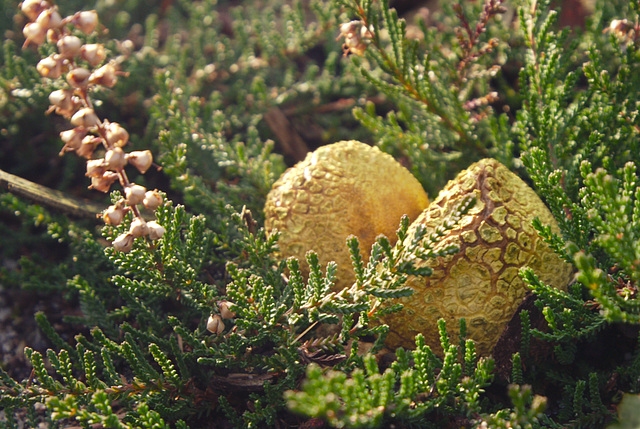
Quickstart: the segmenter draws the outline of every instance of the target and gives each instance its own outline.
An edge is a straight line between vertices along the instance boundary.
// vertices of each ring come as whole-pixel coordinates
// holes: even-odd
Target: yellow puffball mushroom
[[[294,256],[300,260],[303,274],[308,275],[305,256],[309,250],[315,251],[322,266],[333,260],[338,264],[337,279],[334,290],[339,290],[352,284],[355,279],[346,240],[352,234],[359,239],[361,252],[366,261],[377,236],[383,234],[393,243],[397,240],[396,233],[403,215],[407,215],[412,222],[428,204],[428,197],[415,177],[389,155],[376,148],[357,141],[342,141],[337,143],[321,147],[308,155],[305,159],[286,171],[274,184],[265,204],[265,227],[268,233],[276,230],[280,232],[279,242],[280,256],[284,258]]]
[[[507,324],[529,290],[518,274],[521,267],[531,267],[543,283],[565,290],[572,277],[572,268],[558,257],[539,236],[531,224],[535,216],[558,233],[558,227],[551,213],[534,191],[517,176],[496,160],[485,159],[472,165],[447,184],[438,196],[410,227],[406,240],[411,240],[418,224],[423,224],[429,232],[442,223],[443,219],[457,207],[462,199],[472,194],[476,197],[476,204],[437,245],[436,250],[455,245],[461,250],[456,254],[424,261],[434,271],[430,277],[411,276],[406,284],[414,289],[414,294],[400,300],[404,307],[403,311],[383,317],[383,322],[391,326],[386,345],[391,348],[402,347],[413,348],[415,334],[422,333],[434,352],[442,355],[437,324],[438,319],[445,318],[452,344],[457,344],[459,319],[466,318],[467,336],[476,342],[476,350],[481,356],[490,354]]]

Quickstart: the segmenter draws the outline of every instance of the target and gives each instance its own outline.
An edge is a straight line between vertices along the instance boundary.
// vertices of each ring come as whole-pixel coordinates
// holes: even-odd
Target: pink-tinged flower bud
[[[144,236],[149,233],[149,228],[147,224],[144,219],[137,217],[132,222],[130,226],[129,233],[135,238]]]
[[[60,90],[55,90],[51,92],[48,98],[51,104],[57,107],[66,108],[70,104],[71,98],[73,95],[73,90],[68,90],[58,89]]]
[[[93,159],[87,161],[86,170],[86,176],[91,177],[102,177],[107,170],[107,166],[105,164],[104,160],[100,159]]]
[[[79,127],[90,128],[98,126],[100,123],[99,119],[92,108],[82,108],[75,113],[72,117],[70,121],[72,125]]]
[[[62,75],[65,70],[65,66],[64,59],[57,54],[55,54],[42,59],[41,59],[36,66],[37,70],[41,76],[53,79],[56,79],[62,76]]]
[[[46,1],[40,0],[24,0],[20,5],[22,11],[31,21],[35,21],[41,12],[50,7],[50,6]]]
[[[86,130],[79,128],[72,128],[74,129],[66,130],[60,133],[60,136],[63,141],[76,149],[82,141],[82,140],[87,134]],[[73,144],[72,142],[76,141],[77,139],[77,144]]]
[[[80,56],[92,66],[95,67],[102,63],[106,57],[106,52],[104,46],[101,44],[85,44],[81,49]]]
[[[374,35],[372,27],[367,27],[363,25],[362,25],[360,33],[361,37],[367,39],[372,39]]]
[[[230,306],[234,304],[226,300],[222,300],[217,302],[218,308],[219,308],[221,317],[225,319],[231,319],[235,317],[236,317],[236,313],[231,310]]]
[[[40,13],[35,21],[36,23],[40,24],[43,29],[48,30],[55,30],[59,29],[62,25],[62,19],[56,7],[51,7],[44,10]]]
[[[115,205],[111,205],[104,211],[103,216],[104,223],[108,225],[115,226],[120,225],[124,217],[125,213],[123,209]]]
[[[357,30],[360,26],[361,25],[361,21],[354,20],[346,23],[342,23],[339,27],[340,34],[338,38],[342,37],[355,34]]]
[[[51,28],[47,30],[47,32],[46,39],[48,43],[55,44],[58,42],[63,35],[62,34],[58,29],[51,29]]]
[[[636,36],[635,24],[627,19],[615,19],[611,21],[610,26],[603,32],[611,32],[621,43],[625,45],[633,41]]]
[[[162,204],[163,200],[161,194],[156,190],[148,191],[145,193],[145,197],[142,203],[143,203],[144,207],[150,210],[155,210]]]
[[[118,174],[113,172],[107,171],[100,177],[91,177],[91,184],[88,189],[94,189],[105,193],[109,191],[111,186],[118,178]]]
[[[163,238],[162,237],[166,231],[164,227],[159,224],[155,221],[149,221],[151,222],[147,222],[147,224],[149,231],[149,238],[152,240],[157,240],[161,238]]]
[[[134,238],[131,234],[127,233],[122,234],[115,239],[112,244],[115,250],[121,252],[127,253],[132,249]]]
[[[74,90],[64,89],[52,91],[49,96],[49,100],[56,113],[66,118],[70,118],[80,107],[80,103],[78,98],[74,96]]]
[[[108,169],[116,171],[121,170],[127,163],[127,159],[123,150],[119,147],[115,147],[114,149],[111,149],[106,152],[104,160],[106,164]]]
[[[77,67],[67,73],[67,77],[66,77],[68,84],[75,88],[85,88],[88,84],[90,80],[91,72],[85,68],[81,67]]]
[[[113,64],[109,63],[102,66],[93,72],[88,80],[92,83],[110,88],[114,86],[117,82],[116,69]]]
[[[125,195],[126,203],[132,206],[140,204],[145,198],[146,188],[140,185],[134,184],[130,184],[125,187]]]
[[[225,327],[224,323],[219,315],[215,314],[217,315],[212,315],[208,318],[207,325],[207,330],[215,335],[219,335],[220,334],[224,331]]]
[[[127,157],[128,162],[139,170],[143,175],[149,168],[153,162],[153,158],[152,154],[150,150],[146,150],[142,151],[134,151],[128,154]]]
[[[71,151],[76,151],[80,149],[83,140],[87,133],[85,129],[81,128],[75,128],[73,129],[67,130],[60,133],[60,137],[65,144],[60,153],[61,156],[64,152]]]
[[[106,130],[106,138],[109,146],[123,147],[127,143],[129,139],[129,135],[127,131],[118,123],[113,122],[109,123],[105,126]]]
[[[57,41],[57,45],[58,51],[63,57],[68,58],[73,58],[77,56],[81,53],[81,48],[83,47],[83,43],[81,39],[75,36],[71,35],[65,35]]]
[[[362,21],[349,21],[351,22],[341,24],[339,28],[340,32],[339,38],[344,37],[345,41],[343,46],[344,54],[352,53],[361,56],[363,55],[367,47],[367,40],[374,36],[373,35],[371,30],[365,27]]]
[[[99,21],[97,12],[94,9],[89,11],[84,11],[78,12],[67,20],[74,25],[84,33],[88,34],[92,33],[97,26]]]
[[[47,29],[43,28],[41,24],[34,22],[30,22],[32,23],[27,23],[23,29],[23,34],[26,40],[25,42],[25,46],[32,43],[38,46],[42,45],[46,39]]]
[[[76,150],[76,154],[81,157],[88,159],[92,157],[95,150],[100,143],[101,142],[100,138],[92,135],[86,135],[82,140],[81,146]]]
[[[128,39],[126,39],[121,42],[118,47],[119,52],[124,55],[127,56],[131,55],[135,48],[135,44],[132,40]]]
[[[625,19],[616,19],[612,20],[609,27],[604,31],[620,32],[625,33],[629,31],[629,30],[633,28],[633,25],[629,20]]]

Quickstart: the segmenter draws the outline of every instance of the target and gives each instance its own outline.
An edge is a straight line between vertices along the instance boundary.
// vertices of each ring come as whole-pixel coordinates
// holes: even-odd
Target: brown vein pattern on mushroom
[[[558,233],[558,227],[551,213],[532,189],[517,176],[496,160],[486,159],[472,165],[447,184],[439,195],[410,227],[407,240],[411,239],[417,224],[424,224],[428,230],[436,228],[466,195],[475,194],[476,204],[454,229],[439,243],[437,248],[455,245],[461,250],[457,254],[424,262],[434,270],[431,277],[411,277],[406,284],[414,289],[414,294],[401,300],[405,307],[403,311],[385,317],[383,321],[391,326],[386,345],[393,348],[400,346],[413,348],[416,333],[422,333],[434,352],[442,353],[436,321],[440,318],[445,318],[454,345],[457,341],[459,318],[465,318],[468,329],[468,337],[476,341],[476,350],[482,355],[488,356],[528,290],[518,273],[521,267],[530,266],[544,283],[565,290],[572,276],[571,267],[550,250],[531,225],[533,218],[537,217]]]
[[[393,243],[397,240],[396,231],[403,215],[407,214],[412,222],[428,204],[428,198],[420,184],[411,173],[391,157],[378,149],[356,141],[344,141],[321,147],[284,173],[274,185],[267,198],[265,209],[265,227],[269,233],[277,229],[281,234],[279,240],[280,256],[284,258],[294,256],[300,260],[304,275],[308,274],[308,268],[304,262],[306,253],[310,250],[316,251],[322,266],[332,260],[338,263],[337,280],[334,291],[353,284],[354,276],[346,239],[352,234],[358,237],[363,258],[368,258],[371,247],[378,235],[383,234]]]

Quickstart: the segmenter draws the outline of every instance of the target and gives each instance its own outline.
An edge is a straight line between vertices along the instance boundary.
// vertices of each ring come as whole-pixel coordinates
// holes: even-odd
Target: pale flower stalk
[[[153,165],[153,156],[149,150],[127,152],[123,149],[129,141],[129,133],[119,124],[99,117],[89,96],[91,89],[98,86],[110,88],[117,84],[119,73],[117,61],[108,60],[104,46],[99,43],[85,43],[81,34],[90,35],[100,27],[96,10],[82,11],[63,18],[56,6],[44,0],[24,0],[20,5],[22,12],[31,20],[22,28],[25,41],[23,47],[38,46],[48,43],[55,45],[57,52],[40,60],[35,69],[45,79],[65,79],[69,87],[53,91],[49,96],[51,106],[48,110],[68,119],[73,128],[59,133],[64,145],[59,154],[74,152],[79,156],[87,159],[86,175],[91,181],[89,188],[108,193],[113,183],[118,182],[124,190],[125,197],[105,210],[100,216],[107,225],[118,226],[124,221],[126,213],[131,212],[133,216],[128,232],[121,234],[112,243],[115,250],[126,253],[132,249],[136,238],[144,237],[158,241],[164,234],[166,229],[154,221],[148,222],[142,217],[138,204],[155,211],[162,203],[162,198],[157,190],[149,191],[144,187],[131,182],[125,170],[129,164],[143,174]],[[99,145],[105,149],[103,158],[93,158]]]

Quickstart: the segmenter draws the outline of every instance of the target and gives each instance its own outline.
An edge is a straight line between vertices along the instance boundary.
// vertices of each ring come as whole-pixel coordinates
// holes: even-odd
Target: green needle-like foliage
[[[446,349],[442,360],[436,357],[430,347],[425,345],[421,333],[416,338],[416,349],[412,351],[397,350],[395,362],[381,374],[373,355],[364,356],[364,369],[355,369],[348,378],[344,372],[331,370],[324,372],[316,365],[310,365],[307,370],[307,378],[300,392],[287,392],[286,396],[292,410],[323,418],[336,427],[386,427],[393,422],[430,427],[441,427],[446,424],[448,416],[475,416],[480,409],[480,395],[492,380],[493,360],[475,357],[472,340],[467,342],[467,351],[462,362],[458,360],[459,346],[449,345],[443,319],[441,321],[443,336],[440,341]]]
[[[99,117],[126,125],[134,150],[151,149],[161,169],[130,177],[137,183],[160,188],[165,201],[156,211],[141,214],[166,229],[161,239],[137,238],[127,253],[105,244],[127,233],[136,214],[128,212],[121,224],[97,230],[91,220],[75,218],[82,213],[55,213],[7,193],[0,194],[0,286],[58,304],[55,311],[39,307],[34,322],[49,342],[42,349],[28,343],[25,353],[32,375],[0,364],[0,427],[72,426],[125,428],[308,427],[321,419],[334,427],[476,427],[517,428],[604,427],[618,417],[621,428],[638,419],[630,405],[640,391],[640,261],[640,101],[640,0],[596,0],[580,25],[568,25],[561,1],[525,0],[444,1],[429,13],[402,14],[388,0],[266,1],[259,4],[221,0],[150,2],[95,2],[102,30],[86,36],[86,43],[102,43],[121,70],[116,87],[91,91]],[[415,227],[408,243],[409,219],[401,220],[397,243],[379,236],[366,261],[355,237],[347,238],[356,282],[335,292],[336,263],[322,266],[313,251],[303,261],[278,258],[278,235],[264,232],[262,207],[268,190],[284,169],[318,146],[347,138],[369,141],[404,162],[432,197],[462,169],[481,158],[495,157],[531,184],[556,219],[557,227],[534,220],[532,225],[549,247],[576,270],[574,280],[562,291],[544,284],[528,266],[519,271],[531,293],[506,329],[492,356],[478,356],[474,342],[466,337],[466,321],[459,321],[460,342],[452,342],[440,320],[441,350],[430,350],[418,334],[414,350],[385,350],[388,329],[377,317],[404,309],[394,299],[413,295],[407,277],[432,273],[420,260],[457,257],[458,248],[433,251],[475,202],[466,199],[435,232]],[[58,133],[71,125],[53,114],[42,119],[49,106],[49,93],[68,86],[66,78],[42,78],[36,70],[38,59],[57,52],[53,42],[21,49],[24,19],[16,2],[0,2],[0,25],[5,35],[0,62],[0,168],[81,197],[87,196],[82,158],[56,156],[61,146]],[[65,17],[84,4],[67,0],[56,5]],[[116,205],[123,195],[114,190],[111,202]]]
[[[142,418],[172,423],[181,420],[197,427],[201,419],[212,413],[224,413],[233,421],[265,423],[273,422],[283,405],[282,391],[295,387],[304,370],[299,361],[354,365],[364,361],[346,347],[362,336],[386,332],[378,328],[368,329],[364,322],[380,300],[409,293],[407,289],[398,289],[408,274],[416,272],[412,262],[419,257],[436,257],[416,244],[407,248],[399,243],[392,247],[384,236],[378,240],[373,256],[360,274],[361,283],[339,292],[331,292],[336,264],[321,267],[315,254],[309,253],[310,276],[304,280],[295,258],[276,265],[271,257],[275,242],[261,229],[252,234],[246,221],[248,214],[232,217],[243,250],[236,262],[227,263],[228,282],[222,291],[198,278],[205,263],[203,255],[218,253],[221,240],[205,226],[201,216],[187,216],[183,207],[166,203],[156,211],[157,219],[168,229],[160,241],[138,241],[128,254],[105,249],[117,271],[111,278],[111,290],[95,289],[86,281],[76,277],[74,284],[81,291],[79,298],[90,317],[82,320],[93,325],[90,339],[79,334],[75,348],[68,344],[55,332],[43,314],[38,317],[40,326],[61,351],[48,350],[45,356],[28,348],[27,355],[34,369],[35,379],[23,385],[6,376],[2,389],[6,398],[21,399],[12,406],[25,406],[33,399],[44,399],[54,421],[71,419],[77,422],[127,427],[127,421],[142,423]],[[227,388],[263,392],[254,399],[271,405],[249,411],[227,401],[234,396]],[[308,341],[306,336],[318,323],[343,325],[335,337]],[[432,242],[449,229],[471,207],[468,202],[452,215]],[[116,227],[104,227],[104,237],[113,238],[128,228],[129,219]],[[222,331],[206,326],[209,317],[218,317],[223,326]],[[100,296],[116,292],[120,298],[107,300],[94,312]],[[218,312],[218,303],[225,299],[233,317]],[[115,401],[119,406],[129,410],[122,421],[111,405]],[[404,219],[399,231],[400,236],[406,236],[408,222]],[[350,240],[355,257],[358,247],[357,240]],[[386,293],[388,287],[403,292],[398,295]],[[261,267],[245,266],[244,257]],[[469,351],[469,366],[475,358]],[[142,414],[147,405],[153,410]],[[194,403],[200,411],[193,414]]]
[[[506,133],[506,116],[496,118],[490,105],[496,96],[488,84],[491,78],[499,69],[499,63],[504,59],[500,40],[491,36],[493,31],[499,33],[505,23],[494,18],[502,12],[502,1],[486,2],[466,2],[456,6],[443,1],[443,16],[434,17],[451,26],[447,32],[436,26],[432,27],[421,26],[422,40],[407,37],[407,24],[389,5],[388,1],[339,1],[372,32],[365,54],[366,62],[355,56],[354,61],[367,81],[384,93],[397,106],[384,117],[379,116],[373,103],[353,111],[355,115],[377,138],[381,147],[399,157],[406,157],[410,160],[413,171],[428,192],[433,194],[460,168],[489,155],[509,164],[513,146]]]

